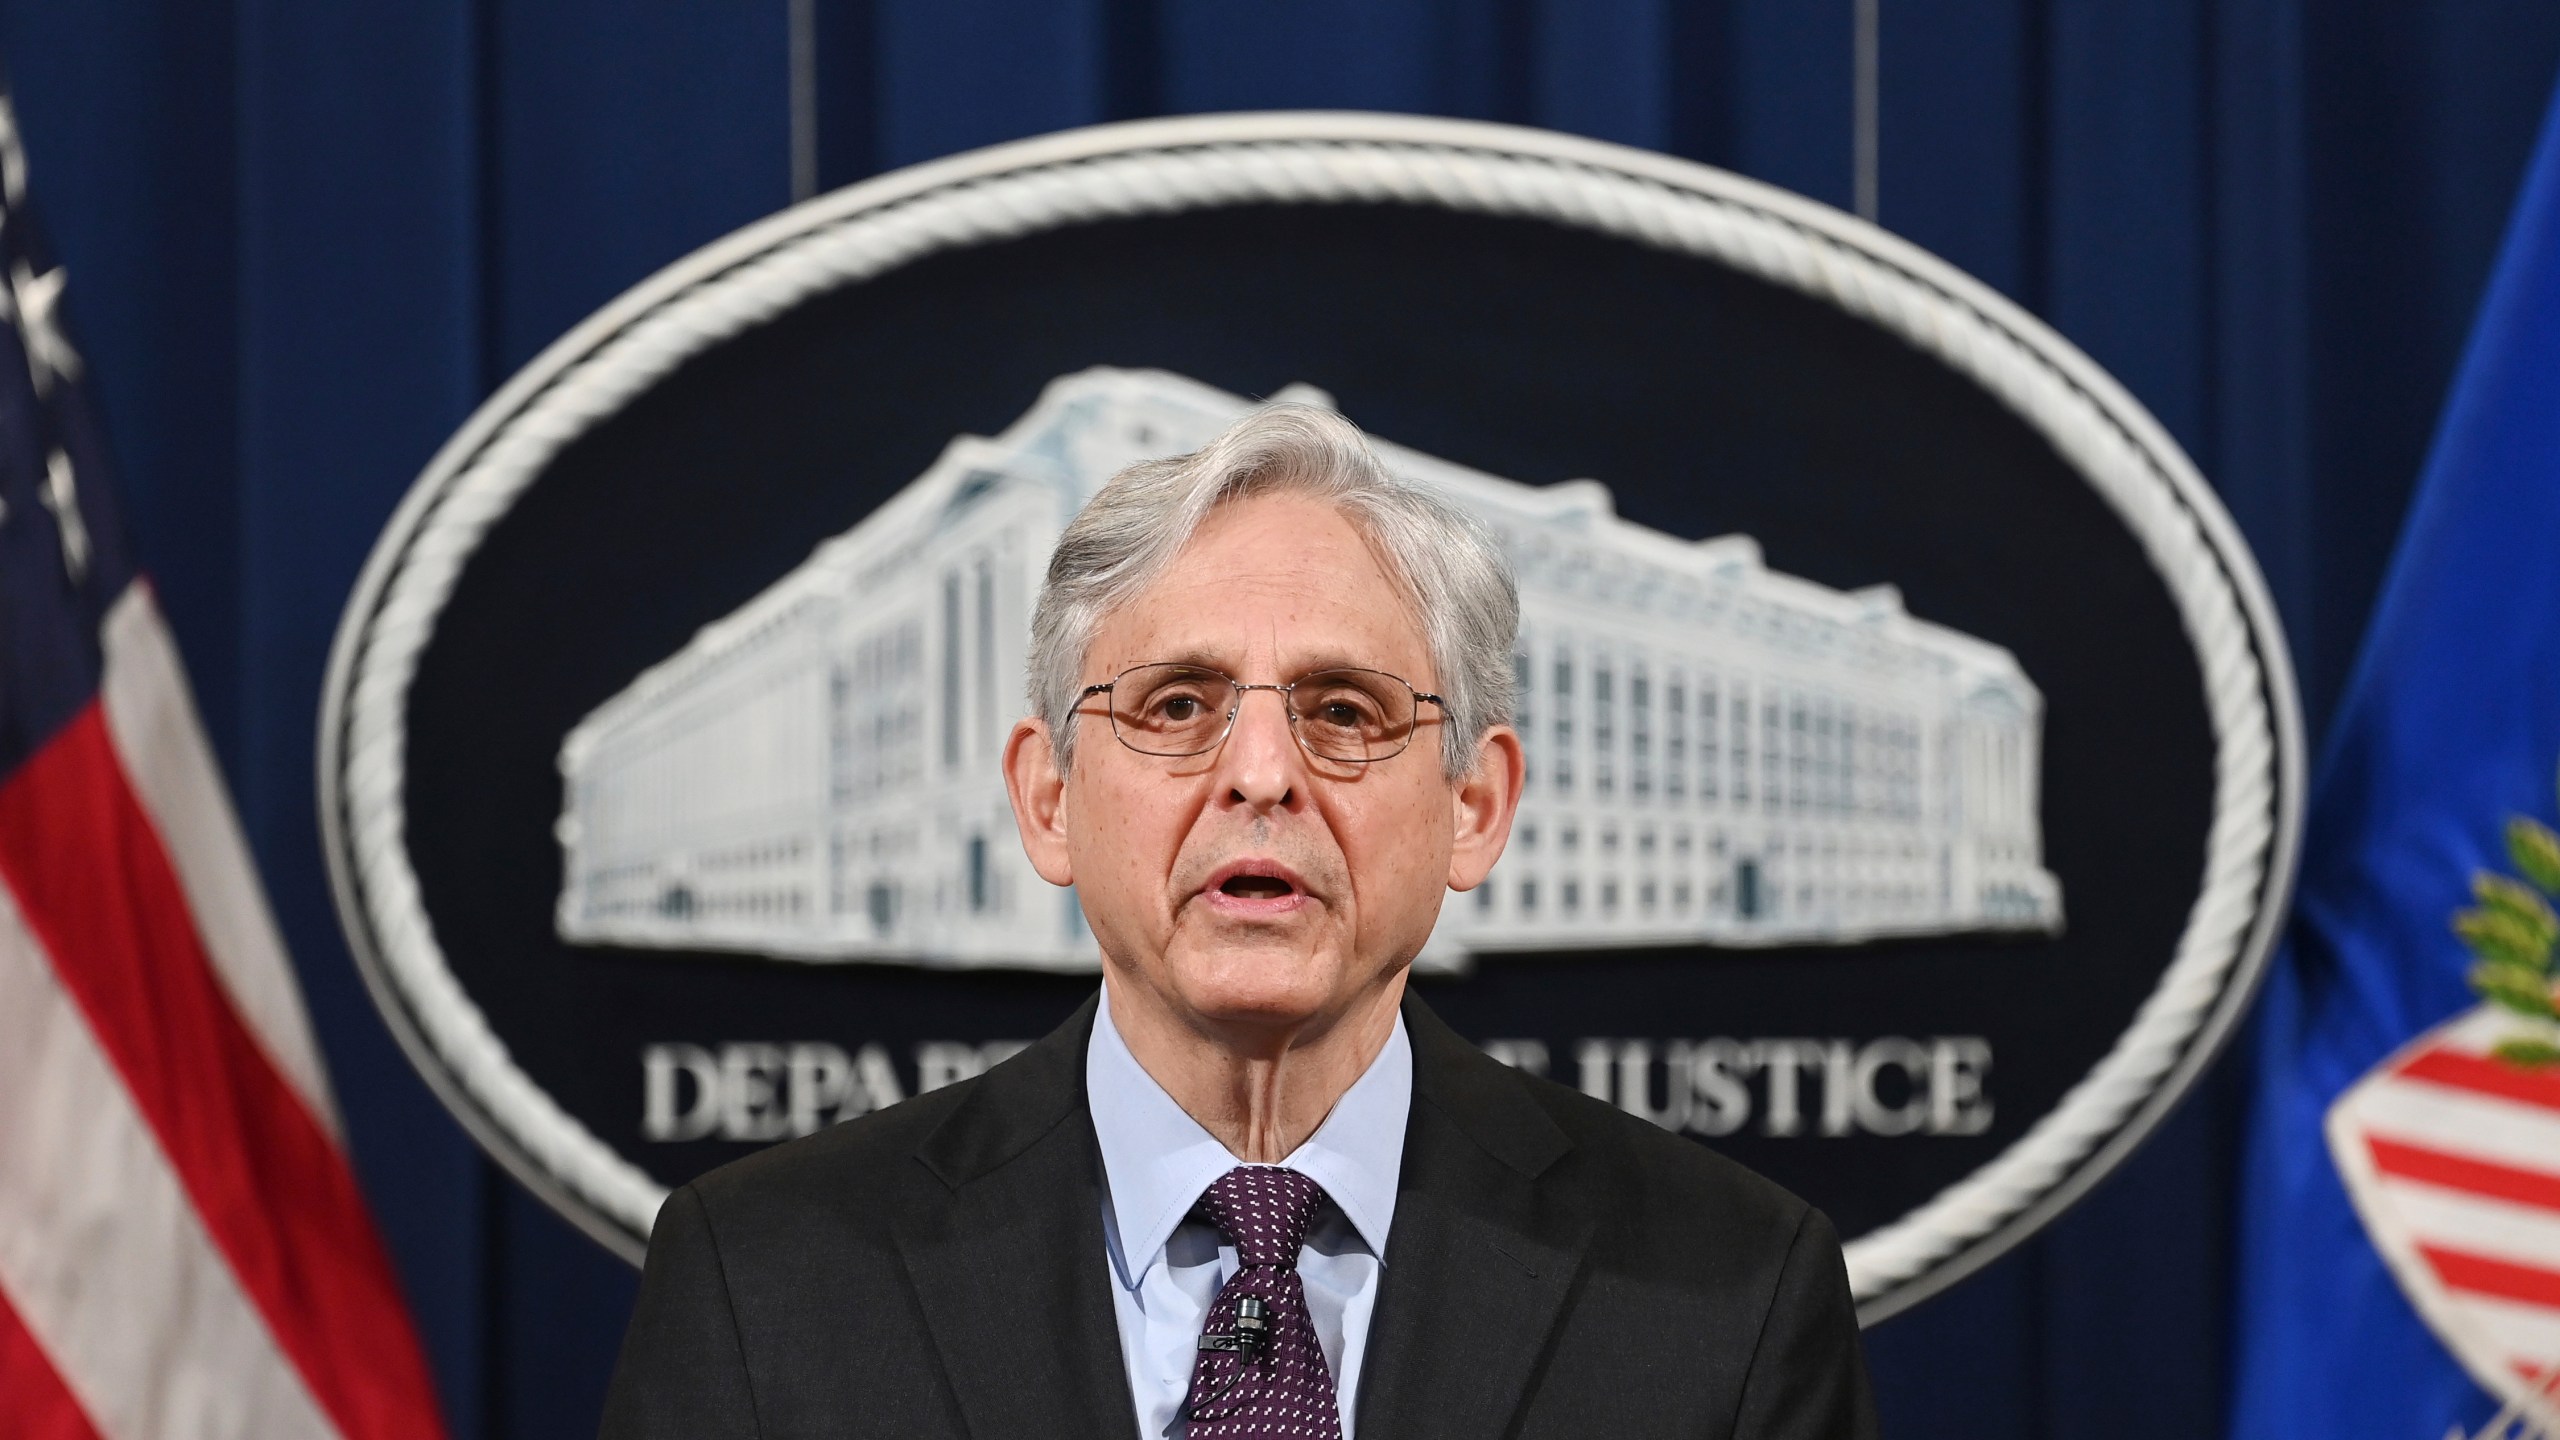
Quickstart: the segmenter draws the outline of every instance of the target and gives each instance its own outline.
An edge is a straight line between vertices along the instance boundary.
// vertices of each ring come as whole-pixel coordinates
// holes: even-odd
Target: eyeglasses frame
[[[1119,729],[1116,711],[1105,707],[1115,740],[1132,752],[1154,758],[1185,759],[1217,752],[1230,737],[1247,693],[1267,690],[1281,695],[1292,738],[1309,757],[1329,764],[1368,765],[1394,759],[1407,751],[1422,722],[1419,707],[1424,701],[1439,707],[1444,720],[1449,709],[1446,700],[1435,693],[1422,691],[1395,673],[1360,666],[1328,666],[1309,671],[1288,683],[1246,683],[1210,666],[1176,662],[1145,662],[1117,672],[1110,681],[1086,686],[1077,693],[1078,704],[1098,694],[1110,694],[1123,679],[1139,670],[1157,668],[1181,668],[1219,677],[1236,691],[1216,740],[1198,750],[1186,752],[1161,752],[1141,749],[1128,741]],[[1315,750],[1300,730],[1298,713],[1288,700],[1296,687],[1315,676],[1352,673],[1380,676],[1405,687],[1415,702],[1414,718],[1397,750],[1387,754],[1358,759],[1328,755]]]

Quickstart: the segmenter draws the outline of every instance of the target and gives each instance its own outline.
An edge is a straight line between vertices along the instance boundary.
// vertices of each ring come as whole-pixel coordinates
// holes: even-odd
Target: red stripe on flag
[[[2523,1068],[2490,1056],[2438,1049],[2425,1052],[2405,1063],[2398,1072],[2404,1077],[2560,1110],[2560,1070]]]
[[[2560,1174],[2517,1168],[2375,1137],[2368,1142],[2377,1171],[2398,1178],[2537,1207],[2560,1210]]]
[[[2553,1308],[2560,1308],[2560,1271],[2442,1247],[2420,1246],[2421,1253],[2447,1288]]]
[[[202,1220],[285,1353],[347,1440],[426,1440],[441,1434],[428,1373],[389,1264],[346,1160],[282,1078],[233,1007],[211,966],[166,853],[116,761],[101,709],[93,703],[0,788],[0,873],[164,1150]]]
[[[6,1292],[0,1292],[0,1432],[19,1440],[100,1440],[99,1434],[46,1355],[9,1302]]]

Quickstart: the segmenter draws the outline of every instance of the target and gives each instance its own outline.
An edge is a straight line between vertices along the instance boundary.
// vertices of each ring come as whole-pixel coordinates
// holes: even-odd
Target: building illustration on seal
[[[1842,944],[1893,936],[2061,929],[2061,885],[2042,865],[2039,797],[2042,696],[2006,649],[1908,615],[1890,585],[1845,593],[1769,569],[1747,536],[1688,541],[1621,520],[1599,482],[1524,485],[1373,438],[1390,471],[1456,499],[1492,525],[1519,575],[1523,622],[1514,662],[1530,775],[1509,849],[1486,885],[1448,901],[1420,965],[1460,969],[1476,954],[1656,946]],[[587,715],[563,741],[559,934],[575,943],[753,952],[787,959],[1094,971],[1100,960],[1072,895],[1041,882],[1020,850],[997,764],[1021,697],[1030,614],[1055,538],[1096,487],[1126,464],[1202,445],[1255,403],[1168,372],[1099,368],[1060,377],[999,437],[963,436],[889,502]]]

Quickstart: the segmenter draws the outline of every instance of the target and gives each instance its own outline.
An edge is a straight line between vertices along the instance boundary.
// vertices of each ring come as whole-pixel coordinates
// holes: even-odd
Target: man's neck
[[[1313,1135],[1345,1092],[1365,1073],[1392,1034],[1406,979],[1401,971],[1336,1015],[1311,1019],[1296,1026],[1203,1029],[1176,1017],[1143,987],[1106,970],[1110,1019],[1131,1055],[1185,1112],[1244,1163],[1279,1163]]]

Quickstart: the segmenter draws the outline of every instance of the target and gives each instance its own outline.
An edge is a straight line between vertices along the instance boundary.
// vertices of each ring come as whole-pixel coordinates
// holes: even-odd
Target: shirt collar
[[[1175,1102],[1129,1051],[1112,1021],[1106,990],[1089,1041],[1086,1070],[1088,1099],[1106,1175],[1109,1204],[1105,1207],[1119,1280],[1133,1290],[1162,1255],[1167,1241],[1208,1186],[1241,1162]],[[1280,1163],[1316,1181],[1357,1231],[1372,1255],[1383,1259],[1393,1218],[1412,1089],[1412,1049],[1400,1013],[1384,1046],[1310,1138]]]

